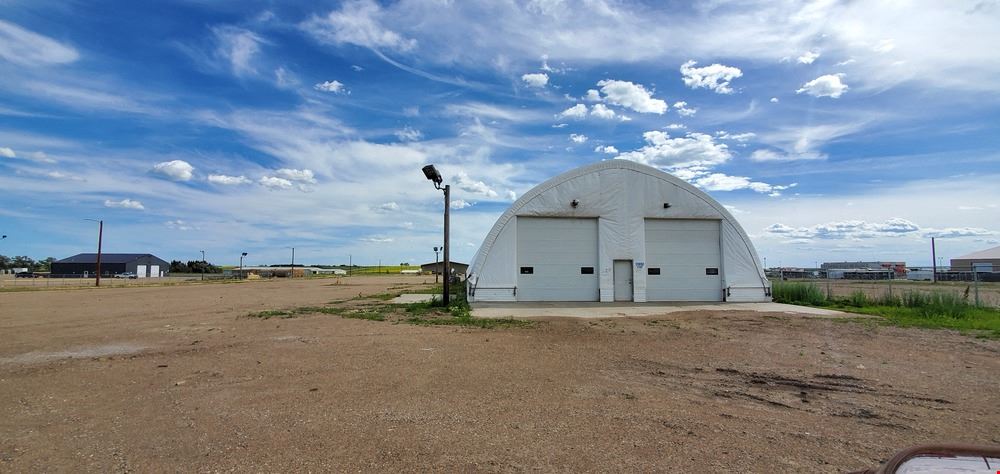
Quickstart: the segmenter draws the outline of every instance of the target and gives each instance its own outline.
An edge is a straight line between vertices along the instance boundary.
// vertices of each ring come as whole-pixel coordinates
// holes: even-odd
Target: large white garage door
[[[648,301],[722,301],[722,283],[720,249],[720,220],[645,219],[646,263],[646,292]]]
[[[517,301],[599,301],[598,238],[598,219],[517,217],[517,259],[518,281],[516,295]]]

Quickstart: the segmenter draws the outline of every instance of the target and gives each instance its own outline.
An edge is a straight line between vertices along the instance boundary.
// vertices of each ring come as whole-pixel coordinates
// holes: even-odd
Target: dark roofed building
[[[443,272],[444,262],[432,262],[432,263],[421,264],[421,271],[425,273],[440,274]],[[464,276],[467,271],[469,264],[451,261],[450,266],[452,273],[457,275]]]
[[[139,278],[168,276],[169,268],[169,263],[151,254],[129,254],[101,253],[101,273],[104,278],[125,273],[133,273]],[[96,275],[97,253],[81,253],[52,263],[51,272],[52,277],[90,277]]]

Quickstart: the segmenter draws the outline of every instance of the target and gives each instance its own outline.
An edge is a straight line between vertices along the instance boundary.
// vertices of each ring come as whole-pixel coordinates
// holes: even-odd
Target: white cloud
[[[595,117],[607,120],[615,119],[617,115],[614,111],[603,104],[598,103],[592,106],[590,114]]]
[[[664,127],[665,129],[674,130],[682,130],[687,128],[686,125],[677,123],[671,123]]]
[[[549,76],[544,73],[529,73],[521,76],[521,78],[529,87],[540,88],[544,88],[547,84],[549,80]]]
[[[390,237],[378,236],[373,236],[369,237],[360,238],[359,240],[364,242],[375,243],[390,243],[394,242],[394,239]]]
[[[278,177],[264,176],[259,179],[259,185],[263,186],[272,190],[277,190],[290,189],[293,187],[293,183],[286,179]]]
[[[583,98],[585,101],[594,102],[600,102],[603,100],[600,95],[598,91],[593,89],[589,89],[586,94]]]
[[[615,147],[610,145],[603,146],[599,146],[595,147],[594,151],[599,153],[612,154],[618,154],[619,150]]]
[[[841,78],[845,76],[842,72],[837,74],[830,74],[821,76],[804,84],[801,88],[796,91],[797,94],[806,93],[815,97],[825,97],[838,98],[850,88],[842,82]]]
[[[937,238],[949,238],[972,237],[978,237],[994,235],[997,233],[983,228],[961,227],[949,227],[951,228],[935,229],[929,229],[922,235],[926,238],[934,237]]]
[[[229,63],[229,68],[234,75],[240,76],[257,73],[253,62],[255,56],[260,52],[260,45],[265,42],[260,36],[246,29],[230,26],[220,26],[213,28],[217,43],[215,54]]]
[[[793,161],[815,159],[821,159],[825,156],[818,154],[792,154],[770,149],[758,149],[751,154],[750,159],[757,162],[772,162]]]
[[[180,219],[176,219],[164,223],[167,227],[172,229],[184,231],[194,230],[198,230],[198,228],[193,226],[186,222]]]
[[[577,104],[563,111],[556,115],[556,118],[563,119],[569,118],[572,119],[582,119],[586,117],[587,113],[587,106],[583,104]]]
[[[0,57],[12,63],[24,66],[32,66],[48,64],[63,64],[73,62],[79,59],[79,53],[73,48],[58,42],[50,38],[25,29],[15,24],[0,19]]]
[[[672,105],[679,116],[685,117],[692,116],[697,113],[697,109],[692,107],[688,107],[688,104],[684,101],[679,101]]]
[[[289,88],[299,85],[299,80],[292,72],[281,66],[274,70],[275,78],[275,84],[280,88]]]
[[[128,199],[124,199],[120,201],[104,200],[104,206],[110,208],[119,208],[139,210],[143,210],[144,208],[143,204],[140,201]]]
[[[420,131],[409,126],[405,126],[403,129],[394,132],[395,136],[401,141],[418,141],[423,138],[423,133]]]
[[[485,183],[482,181],[477,181],[469,177],[465,171],[459,171],[454,177],[454,181],[457,187],[462,190],[468,192],[481,195],[492,198],[498,197],[498,193]]]
[[[50,171],[43,174],[46,176],[53,179],[83,182],[87,180],[79,176],[63,173],[59,171]]]
[[[895,42],[891,39],[882,39],[876,44],[872,47],[872,51],[879,53],[887,53],[895,49]]]
[[[797,184],[785,185],[773,185],[761,182],[754,182],[749,177],[731,176],[720,173],[711,173],[689,181],[696,186],[711,191],[731,191],[747,189],[774,197],[780,196],[780,192],[795,186]]]
[[[576,143],[580,144],[585,143],[588,139],[587,135],[577,134],[574,133],[569,136],[570,140]]]
[[[820,52],[811,51],[807,51],[797,58],[797,61],[802,64],[811,64],[820,56]]]
[[[5,147],[0,147],[0,156],[2,156],[8,158],[16,158],[16,153],[11,148]]]
[[[153,171],[157,173],[165,176],[173,180],[180,181],[188,181],[192,178],[192,174],[194,169],[192,165],[182,160],[173,160],[171,161],[159,163],[153,166]]]
[[[306,31],[321,41],[336,44],[352,44],[369,48],[386,48],[399,51],[410,51],[416,47],[417,41],[413,39],[408,39],[393,31],[384,27],[380,20],[385,13],[379,4],[372,0],[352,0],[343,4],[340,10],[331,11],[326,17],[315,16],[299,25]]]
[[[558,128],[556,129],[568,127],[567,126],[569,125],[566,123],[558,123],[560,124],[556,124],[552,125],[552,128]]]
[[[310,184],[314,184],[317,182],[313,171],[308,169],[291,169],[283,168],[276,171],[276,175],[287,180],[292,181]]]
[[[341,94],[346,92],[349,93],[346,89],[343,83],[336,80],[327,81],[320,83],[314,84],[314,89],[316,90],[338,94]]]
[[[844,66],[852,64],[856,62],[856,60],[852,58],[849,58],[849,59],[836,63],[835,66]]]
[[[661,114],[665,113],[668,107],[666,102],[660,99],[654,99],[651,92],[646,89],[643,85],[625,81],[606,79],[596,83],[600,87],[606,101],[614,105],[618,105],[641,113],[652,113]]]
[[[720,139],[731,140],[739,142],[746,142],[755,137],[756,137],[756,134],[752,132],[739,133],[735,134],[724,131],[716,131],[716,137]]]
[[[921,229],[918,225],[906,219],[895,217],[882,222],[870,222],[859,220],[836,221],[805,227],[793,227],[778,223],[772,224],[764,229],[765,233],[789,238],[802,239],[868,239],[880,237],[890,237],[912,235],[918,233]]]
[[[675,168],[695,166],[709,166],[721,164],[729,160],[732,155],[727,145],[715,142],[712,136],[700,133],[690,133],[683,137],[671,138],[667,133],[660,131],[647,131],[643,135],[647,145],[637,150],[620,154],[618,158],[627,159],[662,168]]]
[[[508,190],[505,192],[505,196],[508,200],[512,201],[515,201],[517,197],[516,193],[512,190]]]
[[[462,209],[470,207],[474,205],[474,203],[470,202],[460,199],[456,200],[451,200],[451,209]]]
[[[776,97],[771,97],[770,100],[771,103],[778,103],[779,101],[780,100]]]
[[[360,66],[356,65],[352,65],[351,68],[353,70],[356,72],[360,72],[364,70],[364,68]]]
[[[680,71],[682,75],[683,82],[692,89],[705,88],[712,90],[720,94],[730,94],[734,92],[730,85],[731,81],[742,76],[742,72],[739,68],[718,64],[714,64],[699,68],[692,67],[697,64],[694,60],[689,60],[681,66]]]
[[[249,184],[253,181],[244,176],[233,176],[218,174],[210,174],[207,179],[210,183],[222,185],[236,185]]]
[[[395,202],[386,202],[377,206],[376,210],[383,212],[389,212],[398,211],[401,207]]]

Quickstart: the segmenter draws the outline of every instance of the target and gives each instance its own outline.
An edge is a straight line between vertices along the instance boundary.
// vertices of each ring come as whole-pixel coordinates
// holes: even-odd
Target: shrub
[[[816,285],[811,283],[795,282],[785,282],[774,282],[772,286],[772,296],[774,301],[782,303],[799,304],[822,306],[828,303],[824,294]]]

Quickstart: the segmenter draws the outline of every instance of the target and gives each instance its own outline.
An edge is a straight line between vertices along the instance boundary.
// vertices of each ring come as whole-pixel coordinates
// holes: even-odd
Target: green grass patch
[[[885,323],[902,327],[949,329],[972,333],[980,337],[1000,338],[1000,308],[977,306],[969,302],[968,295],[955,292],[939,291],[931,292],[905,291],[892,295],[871,296],[858,289],[846,297],[828,298],[815,284],[803,282],[773,282],[772,295],[775,302],[823,307],[856,313],[883,317]]]

